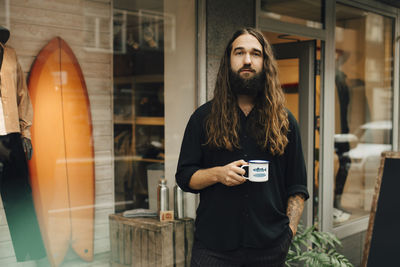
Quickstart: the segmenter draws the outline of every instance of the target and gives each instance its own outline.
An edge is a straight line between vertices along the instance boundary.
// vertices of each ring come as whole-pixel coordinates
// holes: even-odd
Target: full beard
[[[250,78],[242,78],[239,73],[235,72],[230,69],[229,72],[229,77],[230,85],[232,92],[236,95],[243,95],[252,96],[254,97],[260,94],[264,91],[265,83],[265,71],[262,71],[259,73]]]

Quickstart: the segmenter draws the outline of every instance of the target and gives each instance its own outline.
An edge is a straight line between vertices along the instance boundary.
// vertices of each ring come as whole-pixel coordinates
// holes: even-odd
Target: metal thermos
[[[177,185],[175,185],[174,188],[174,215],[175,219],[180,219],[184,218],[184,208],[185,210],[184,203],[184,193],[181,188]]]
[[[169,209],[169,190],[166,184],[168,184],[167,183],[166,179],[160,179],[159,184],[157,190],[157,195],[158,213],[160,213],[160,211],[168,211]]]

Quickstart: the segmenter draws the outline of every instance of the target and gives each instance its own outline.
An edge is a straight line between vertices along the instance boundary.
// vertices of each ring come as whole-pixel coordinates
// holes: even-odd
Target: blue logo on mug
[[[266,172],[267,169],[266,168],[262,168],[256,167],[258,168],[253,169],[253,172]]]

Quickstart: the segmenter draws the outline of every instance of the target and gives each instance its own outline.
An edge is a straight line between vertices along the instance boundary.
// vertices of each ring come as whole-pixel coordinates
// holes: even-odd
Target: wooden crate
[[[113,214],[109,216],[111,252],[111,262],[113,267],[154,267],[152,266],[166,267],[170,266],[181,267],[190,266],[191,250],[193,242],[193,238],[194,224],[193,219],[189,218],[167,222],[161,222],[154,218],[126,218],[119,214]]]

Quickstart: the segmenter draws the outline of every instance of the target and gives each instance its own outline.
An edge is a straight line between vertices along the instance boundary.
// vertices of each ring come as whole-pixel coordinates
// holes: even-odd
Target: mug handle
[[[245,169],[247,166],[247,170],[244,170],[247,172],[243,175],[242,176],[243,178],[248,179],[249,179],[248,175],[248,171],[249,165],[247,164],[248,165],[244,165],[240,166],[240,168]],[[247,173],[247,177],[245,176]]]

